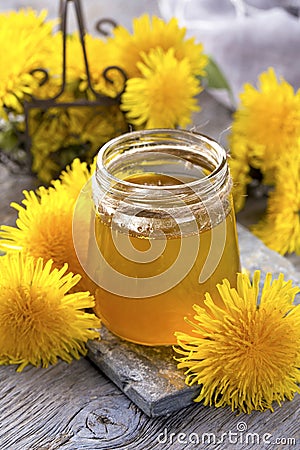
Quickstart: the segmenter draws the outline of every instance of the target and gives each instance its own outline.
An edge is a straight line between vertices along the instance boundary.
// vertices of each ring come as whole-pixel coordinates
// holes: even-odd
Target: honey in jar
[[[107,328],[120,337],[133,342],[146,345],[170,345],[176,343],[174,331],[190,331],[190,326],[186,324],[184,317],[193,318],[193,304],[203,305],[205,293],[209,291],[216,302],[221,302],[215,285],[227,277],[233,287],[240,264],[237,240],[235,217],[231,199],[231,183],[225,150],[214,141],[202,135],[180,130],[144,130],[123,135],[107,143],[99,152],[96,171],[93,181],[93,194],[95,209],[94,233],[101,260],[95,258],[93,278],[97,284],[95,311]],[[93,261],[93,248],[88,258]]]

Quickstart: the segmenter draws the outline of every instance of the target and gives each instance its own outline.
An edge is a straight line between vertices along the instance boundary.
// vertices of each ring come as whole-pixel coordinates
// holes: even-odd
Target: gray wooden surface
[[[0,368],[1,410],[0,445],[1,450],[82,450],[114,449],[131,450],[181,450],[198,448],[229,449],[299,449],[299,397],[291,402],[284,403],[281,408],[276,407],[274,413],[268,412],[237,416],[228,409],[215,409],[196,404],[168,417],[150,419],[144,414],[122,393],[84,358],[69,365],[62,363],[45,370],[28,368],[21,374],[16,373],[13,366]],[[297,439],[298,445],[273,445],[277,439]],[[195,446],[179,441],[195,439],[196,435],[207,444]],[[228,433],[228,438],[224,442],[213,445],[214,440],[221,440],[222,433]],[[256,443],[246,442],[246,433],[252,433]],[[208,436],[204,433],[210,433],[211,442],[208,446]],[[240,443],[234,443],[237,435]],[[188,435],[185,439],[180,433]]]
[[[196,404],[181,410],[167,417],[149,418],[133,403],[87,359],[83,358],[68,365],[62,362],[48,369],[27,368],[20,374],[15,372],[15,366],[0,367],[0,450],[96,450],[101,449],[120,450],[189,450],[201,448],[214,449],[300,449],[299,420],[300,398],[299,394],[292,402],[284,402],[281,408],[275,405],[275,411],[236,416],[229,408],[217,409]],[[0,167],[0,223],[13,224],[16,212],[8,206],[10,201],[20,201],[22,189],[34,187],[36,182],[30,177],[9,175],[4,167]],[[205,95],[201,99],[206,116],[200,114],[195,121],[196,125],[202,124],[199,130],[217,138],[230,122],[230,114],[212,99]],[[254,253],[261,262],[264,257],[264,253],[256,254],[256,248],[249,246],[249,259]],[[255,209],[246,220],[253,220]],[[293,277],[297,275],[291,266],[290,273]]]

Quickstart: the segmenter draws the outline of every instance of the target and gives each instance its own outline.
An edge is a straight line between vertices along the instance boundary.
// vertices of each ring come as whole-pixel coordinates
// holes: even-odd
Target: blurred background
[[[185,26],[189,35],[194,36],[204,44],[205,52],[211,55],[219,65],[230,84],[236,101],[245,82],[256,83],[257,75],[271,66],[275,68],[277,74],[283,77],[295,87],[300,86],[300,72],[298,68],[300,37],[300,0],[132,0],[128,1],[120,0],[83,0],[82,4],[87,30],[90,34],[96,33],[95,26],[97,20],[109,17],[131,30],[133,17],[137,17],[146,12],[152,15],[158,15],[168,20],[172,17],[177,17],[181,26]],[[37,10],[45,9],[49,10],[49,18],[57,17],[59,9],[59,0],[7,0],[0,2],[0,11],[25,7],[29,6]],[[227,95],[221,92],[216,92],[218,99],[228,107],[232,107]],[[72,9],[69,16],[69,31],[73,30],[75,26],[74,14]]]
[[[227,130],[230,126],[239,95],[245,82],[255,85],[259,74],[272,66],[279,77],[283,76],[296,90],[300,85],[299,57],[300,39],[300,0],[129,0],[82,0],[83,12],[87,31],[92,34],[96,34],[95,25],[98,20],[104,18],[110,18],[132,31],[132,19],[146,13],[159,16],[167,20],[176,16],[180,25],[186,27],[188,35],[203,43],[205,53],[209,54],[217,63],[232,89],[233,97],[230,98],[227,91],[210,89],[200,94],[202,111],[194,115],[193,126],[198,130],[224,143]],[[49,19],[58,17],[60,0],[1,0],[0,5],[0,12],[30,7],[38,11],[47,8]],[[247,206],[238,216],[239,221],[247,226],[258,221],[266,206],[266,199],[262,196],[254,197],[248,201]],[[16,182],[7,178],[5,192],[0,193],[0,201],[8,207],[11,200],[19,201],[11,187]],[[68,26],[70,32],[76,29],[75,13],[71,7]],[[2,217],[2,223],[12,223],[14,212],[9,208]],[[32,180],[23,176],[23,188],[31,188]],[[300,271],[300,258],[291,254],[290,258]],[[7,175],[7,169],[0,166],[0,179]],[[9,198],[11,190],[14,197]]]
[[[121,0],[83,0],[82,4],[87,25],[87,30],[91,33],[95,31],[94,26],[96,21],[104,17],[108,17],[112,18],[127,28],[131,29],[132,18],[140,15],[146,11],[152,14],[159,14],[159,7],[156,0],[131,0],[127,1]],[[2,0],[0,3],[0,11],[14,9],[16,10],[20,8],[29,6],[36,10],[40,10],[44,8],[49,11],[49,18],[53,18],[57,17],[59,9],[59,0]],[[70,13],[70,29],[74,29],[74,14]]]

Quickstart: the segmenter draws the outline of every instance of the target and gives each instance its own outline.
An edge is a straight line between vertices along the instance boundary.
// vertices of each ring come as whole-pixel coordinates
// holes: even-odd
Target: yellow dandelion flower
[[[114,50],[107,42],[86,33],[85,39],[86,49],[92,86],[96,91],[105,95],[112,97],[114,97],[123,91],[125,81],[124,76],[118,70],[110,70],[107,74],[110,80],[109,82],[104,78],[103,73],[108,67],[116,66]],[[79,86],[80,90],[84,90],[88,87],[86,71],[83,65],[78,74],[81,81]],[[72,61],[74,66],[75,61],[71,54]]]
[[[28,94],[32,94],[38,85],[38,81],[35,75],[31,75],[31,71],[40,67],[48,67],[47,64],[52,55],[55,51],[55,47],[52,38],[52,32],[53,22],[45,22],[46,12],[42,11],[39,15],[31,9],[16,12],[4,13],[0,14],[0,41],[1,45],[0,62],[1,69],[0,90],[0,114],[5,116],[4,107],[9,108],[19,113],[22,112],[22,101]]]
[[[219,408],[229,404],[231,409],[249,413],[253,410],[273,410],[273,401],[279,404],[286,399],[291,400],[300,389],[297,384],[300,380],[300,305],[293,304],[296,294],[300,291],[299,287],[292,287],[292,281],[285,281],[283,275],[272,281],[272,276],[269,272],[266,276],[260,299],[258,301],[260,276],[260,271],[255,271],[252,284],[247,274],[237,274],[237,289],[231,287],[227,279],[217,286],[224,303],[224,308],[218,307],[207,292],[205,302],[206,309],[194,304],[195,322],[188,321],[192,327],[192,335],[176,332],[179,347],[174,349],[180,354],[178,368],[186,369],[186,384],[192,385],[197,383],[201,385],[199,395],[195,401],[203,401],[205,405],[214,405]]]
[[[249,150],[247,144],[241,139],[236,139],[236,136],[232,136],[230,142],[230,155],[229,162],[230,170],[233,181],[233,196],[235,211],[238,212],[243,209],[246,200],[246,196],[247,186],[250,182],[251,178],[249,174],[250,167],[249,166]]]
[[[127,74],[129,78],[140,76],[140,71],[137,64],[141,59],[141,54],[146,53],[155,48],[160,48],[167,52],[170,48],[174,48],[175,57],[179,60],[187,58],[191,66],[191,73],[195,75],[204,75],[208,60],[207,56],[203,54],[203,48],[202,44],[197,44],[193,38],[185,39],[186,29],[178,27],[178,22],[174,17],[167,23],[155,16],[151,18],[146,14],[133,20],[133,32],[131,35],[124,27],[120,26],[116,27],[113,31],[113,37],[108,40],[110,46],[115,56],[116,64],[122,68]]]
[[[46,367],[50,364],[55,364],[60,359],[69,362],[74,358],[78,359],[87,352],[85,344],[89,339],[97,338],[99,334],[94,329],[99,328],[100,323],[94,314],[86,313],[84,309],[94,307],[94,298],[87,292],[79,292],[72,294],[67,294],[78,282],[81,276],[70,273],[66,274],[68,267],[66,263],[60,270],[52,268],[52,260],[45,263],[40,257],[35,263],[34,258],[18,254],[4,256],[0,258],[0,364],[19,364],[18,371],[20,371],[29,364]]]
[[[124,115],[120,110],[119,106],[114,105],[112,106],[72,107],[66,108],[55,107],[43,112],[37,111],[31,115],[30,129],[32,140],[31,150],[33,157],[33,161],[32,170],[37,174],[39,179],[45,183],[49,183],[52,179],[58,176],[59,172],[77,156],[90,162],[94,156],[102,145],[110,139],[128,130]],[[69,101],[68,96],[64,95],[62,100]]]
[[[278,166],[278,161],[282,152],[287,152],[298,143],[300,134],[300,89],[295,93],[292,86],[288,82],[283,79],[277,80],[274,69],[270,68],[267,72],[262,73],[259,78],[258,89],[249,84],[245,84],[243,93],[240,96],[240,105],[234,115],[232,127],[232,133],[235,137],[236,141],[240,138],[247,143],[249,150],[249,159],[252,166],[261,169],[267,183],[273,183],[276,170]]]
[[[128,131],[128,125],[123,114],[120,109],[119,105],[114,105],[110,106],[102,106],[90,108],[88,113],[86,115],[86,119],[82,131],[82,137],[83,141],[90,143],[90,149],[87,154],[87,159],[90,160],[94,157],[102,145],[112,138]]]
[[[127,120],[134,125],[146,128],[173,128],[177,126],[184,127],[191,122],[191,113],[200,109],[194,97],[202,90],[198,80],[191,74],[190,65],[187,59],[177,60],[172,49],[165,53],[160,49],[149,51],[149,55],[143,54],[143,63],[138,64],[141,72],[144,78],[132,78],[127,81],[126,90],[122,97],[122,102],[121,109],[126,112]]]
[[[84,140],[82,136],[82,131],[86,122],[86,108],[79,107],[61,108],[51,108],[45,111],[39,111],[35,110],[31,115],[30,126],[30,131],[32,140],[31,151],[33,158],[32,169],[44,183],[49,183],[59,172],[62,167],[71,162],[74,157],[73,153],[70,154],[66,149],[73,146],[79,147],[84,145]]]
[[[84,61],[81,43],[78,33],[71,33],[66,38],[66,68],[67,72],[66,75],[68,83],[77,85],[79,81],[81,75],[84,71]],[[57,62],[57,68],[60,74],[61,73],[62,61],[62,51],[58,53],[59,58]]]
[[[59,93],[61,89],[62,79],[62,34],[60,31],[51,35],[48,40],[49,44],[49,48],[51,44],[51,46],[47,55],[47,59],[40,68],[45,69],[49,75],[45,83],[45,74],[39,71],[34,72],[34,77],[37,83],[36,85],[32,87],[32,93],[36,98],[43,99],[48,99],[53,97]],[[75,82],[72,86],[73,89],[75,89]],[[70,81],[67,75],[68,84]],[[67,89],[69,86],[67,84]],[[74,94],[72,98],[74,98]]]
[[[32,169],[37,175],[39,180],[44,183],[48,184],[52,178],[54,174],[57,174],[60,170],[59,164],[58,163],[54,161],[54,159],[47,155],[45,156],[41,154],[40,155],[36,151],[33,156],[33,162]],[[39,155],[39,156],[38,157],[35,155]]]
[[[77,290],[91,290],[91,284],[82,267],[77,257],[73,242],[72,229],[73,212],[76,199],[70,193],[67,189],[51,189],[40,188],[37,193],[24,191],[25,198],[22,205],[14,203],[10,205],[18,211],[18,217],[16,223],[16,227],[4,225],[0,227],[0,249],[8,253],[12,253],[20,251],[37,259],[41,256],[45,261],[52,260],[54,267],[61,269],[67,262],[71,272],[82,275],[82,278],[76,286]]]
[[[104,70],[109,66],[115,66],[115,61],[114,54],[107,42],[100,39],[87,33],[84,38],[92,87],[98,92],[111,97],[114,97],[123,90],[124,84],[124,76],[116,71],[110,71],[109,75],[111,82],[106,81],[103,75]],[[71,88],[74,94],[78,90],[85,91],[88,87],[86,70],[79,33],[74,33],[67,36],[66,41],[66,72],[67,88]],[[45,97],[47,93],[47,89],[51,84],[60,86],[62,74],[62,33],[56,33],[53,37],[56,48],[61,49],[52,55],[47,67],[50,69],[51,73],[55,74],[46,85],[40,88],[38,92],[39,97]]]
[[[269,194],[266,217],[256,225],[252,227],[253,233],[257,236],[270,248],[282,254],[291,253],[295,252],[300,255],[300,147],[292,153],[285,155],[280,161],[277,172],[275,190]]]
[[[59,183],[58,180],[53,181],[52,184],[59,193],[59,189],[66,189],[69,195],[72,200],[76,200],[81,190],[89,180],[94,172],[96,167],[96,157],[90,166],[85,162],[81,162],[77,157],[72,161],[71,165],[67,166],[65,170],[61,172]]]

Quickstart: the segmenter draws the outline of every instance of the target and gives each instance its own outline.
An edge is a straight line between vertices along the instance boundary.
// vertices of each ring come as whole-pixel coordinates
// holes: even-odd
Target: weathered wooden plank
[[[198,389],[197,387],[191,388],[187,387],[184,382],[184,377],[182,373],[176,369],[176,364],[172,347],[149,347],[140,345],[136,345],[122,340],[115,336],[104,327],[101,331],[102,341],[93,341],[88,344],[89,350],[89,358],[135,403],[149,416],[153,417],[163,415],[167,415],[192,403]]]
[[[274,414],[268,411],[264,413],[255,412],[250,415],[241,414],[237,416],[227,408],[218,409],[197,404],[191,406],[167,417],[149,418],[86,360],[82,359],[71,364],[60,363],[48,369],[39,369],[29,368],[20,374],[15,372],[13,367],[0,367],[0,398],[1,412],[0,445],[1,450],[99,450],[106,449],[117,450],[190,450],[195,448],[234,449],[274,449],[276,439],[298,439],[299,446],[299,423],[300,395],[291,402],[285,402],[281,408],[275,406]],[[293,442],[288,445],[276,445],[276,448],[293,449],[298,448]]]

